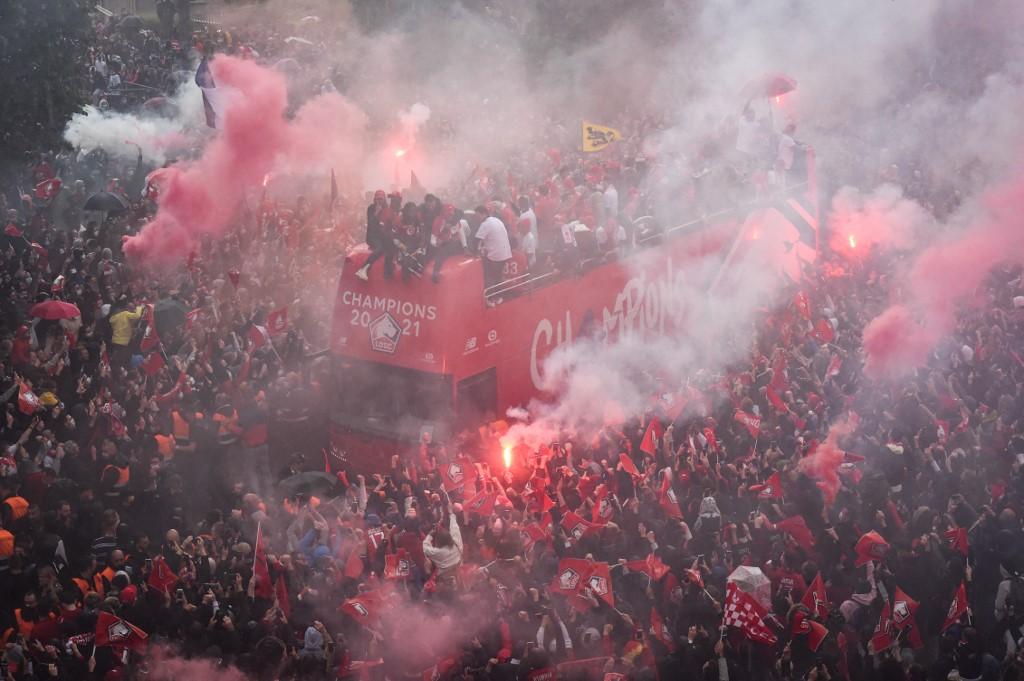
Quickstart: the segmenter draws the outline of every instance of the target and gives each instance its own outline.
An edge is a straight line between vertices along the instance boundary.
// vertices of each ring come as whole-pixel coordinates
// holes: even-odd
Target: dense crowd
[[[119,244],[152,214],[158,195],[141,164],[124,164],[102,154],[42,153],[4,193],[2,364],[4,458],[0,459],[0,628],[6,679],[141,678],[170,659],[200,660],[256,678],[616,679],[1016,679],[1022,670],[1021,486],[1024,361],[1019,339],[1024,283],[1018,265],[994,272],[985,285],[985,306],[962,314],[956,332],[909,382],[895,386],[865,381],[860,331],[887,302],[886,256],[823,257],[782,306],[755,319],[748,356],[723,372],[665,386],[648,411],[586,437],[570,433],[535,452],[517,445],[501,464],[503,421],[382,458],[378,471],[355,470],[327,442],[326,412],[334,380],[317,350],[327,345],[333,286],[348,247],[365,239],[390,273],[402,249],[421,255],[411,269],[441,278],[443,259],[480,248],[491,284],[511,275],[509,259],[527,268],[568,268],[580,258],[635,247],[634,221],[665,201],[644,180],[660,171],[637,154],[644,125],[625,126],[629,140],[593,161],[556,149],[529,171],[482,174],[456,198],[465,211],[432,195],[376,193],[365,215],[359,198],[258,197],[221,239],[201,243],[179,268],[155,275],[123,261]],[[94,60],[96,103],[129,81],[161,88],[192,60],[173,40],[106,28]],[[793,130],[767,143],[746,111],[707,146],[730,149],[730,169],[785,174],[793,166]],[[273,47],[218,33],[207,41],[225,49],[273,54]],[[835,452],[833,474],[806,466],[822,447]],[[704,212],[697,166],[685,209]],[[105,192],[105,210],[87,210],[97,192]],[[842,421],[848,434],[828,439],[829,428]]]

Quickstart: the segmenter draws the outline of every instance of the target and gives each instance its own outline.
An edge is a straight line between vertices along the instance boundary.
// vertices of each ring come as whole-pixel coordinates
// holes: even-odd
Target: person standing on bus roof
[[[483,262],[485,290],[501,281],[505,264],[512,256],[508,232],[505,226],[499,218],[495,216],[489,208],[484,206],[479,206],[474,210],[477,214],[486,216],[479,226],[475,235],[478,241],[478,248]]]
[[[393,277],[395,250],[393,235],[398,222],[398,218],[401,207],[401,195],[396,192],[387,197],[382,190],[376,190],[373,202],[367,209],[367,243],[371,250],[371,254],[361,268],[354,275],[365,282],[369,280],[369,271],[374,262],[382,257],[385,257],[384,275],[387,280]],[[386,201],[390,198],[390,206]]]

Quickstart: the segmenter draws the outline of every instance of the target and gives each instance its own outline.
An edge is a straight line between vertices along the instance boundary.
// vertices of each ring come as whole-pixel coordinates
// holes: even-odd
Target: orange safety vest
[[[175,444],[175,439],[173,435],[164,435],[158,434],[153,437],[157,443],[158,451],[164,459],[169,459],[173,457]]]
[[[172,417],[172,432],[176,441],[187,444],[190,437],[190,424],[180,414],[178,410],[174,410],[171,415]]]
[[[118,478],[114,486],[116,488],[122,488],[126,486],[130,479],[130,468],[126,466],[124,467],[117,467],[112,464],[108,464],[103,470],[104,477],[110,469],[112,469],[118,472]]]
[[[19,520],[26,516],[29,504],[27,500],[19,496],[11,496],[2,502],[11,509],[12,520]]]
[[[6,559],[13,555],[15,544],[15,539],[13,534],[5,529],[0,529],[0,559]]]
[[[238,414],[233,409],[230,415],[225,415],[217,413],[212,417],[214,422],[218,424],[218,442],[223,445],[228,445],[233,443],[237,440],[241,430],[237,424]]]
[[[22,611],[22,608],[16,608],[14,612],[18,630],[23,639],[28,640],[30,637],[33,629],[35,625],[35,621],[24,620],[21,615]]]
[[[79,577],[73,577],[72,581],[80,591],[83,597],[90,591],[92,590],[87,580]]]
[[[98,573],[93,576],[93,591],[100,595],[101,599],[105,594],[105,586],[104,586],[102,574]]]

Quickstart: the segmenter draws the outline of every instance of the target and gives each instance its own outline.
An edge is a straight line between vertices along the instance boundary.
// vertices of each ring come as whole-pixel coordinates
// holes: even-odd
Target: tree
[[[96,41],[90,14],[91,0],[3,0],[0,4],[0,131],[0,160],[6,163],[23,161],[27,152],[52,149],[60,144],[63,128],[72,115],[81,110],[89,90],[89,49]]]

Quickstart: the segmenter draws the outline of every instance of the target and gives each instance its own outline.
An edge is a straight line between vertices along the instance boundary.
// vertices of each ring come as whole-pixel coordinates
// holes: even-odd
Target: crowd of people
[[[4,417],[0,422],[0,630],[4,679],[140,678],[182,659],[212,673],[236,669],[250,678],[485,679],[758,679],[1013,680],[1024,671],[1021,488],[1024,361],[1019,339],[1024,283],[1019,265],[991,273],[984,307],[964,313],[929,365],[904,384],[873,384],[863,376],[862,328],[887,302],[886,254],[846,259],[826,254],[781,306],[757,317],[744,361],[667,386],[649,410],[593,433],[568,433],[537,451],[513,446],[506,464],[497,454],[507,424],[495,422],[444,443],[425,439],[410,451],[382,452],[378,471],[355,470],[327,442],[327,410],[334,381],[325,358],[334,283],[348,247],[363,239],[360,201],[261,200],[221,238],[201,243],[177,270],[156,276],[122,259],[119,244],[151,216],[159,196],[143,190],[139,168],[107,157],[53,149],[36,157],[4,192],[2,374]],[[576,255],[634,247],[633,221],[658,202],[643,181],[650,172],[634,138],[595,162],[553,152],[531,174],[478,176],[463,211],[431,194],[374,193],[364,226],[372,254],[360,277],[430,273],[438,281],[446,257],[478,249],[491,284],[524,268],[567,268]],[[135,78],[155,86],[182,64],[178,45],[146,34],[100,30],[104,47],[93,56],[97,92]],[[792,129],[764,154],[746,112],[720,139],[768,170],[792,169]],[[842,448],[831,483],[805,464],[821,447]],[[124,204],[101,212],[86,210],[89,197],[103,190]],[[838,421],[851,424],[838,443],[827,434]],[[252,49],[236,35],[231,49]]]

